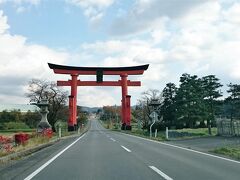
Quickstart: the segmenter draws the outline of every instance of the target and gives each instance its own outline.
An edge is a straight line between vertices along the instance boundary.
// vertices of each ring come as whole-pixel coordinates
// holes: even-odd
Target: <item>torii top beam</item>
[[[124,75],[122,74],[131,75],[140,75],[144,73],[144,71],[148,69],[149,64],[139,66],[121,67],[85,67],[67,66],[54,64],[48,63],[50,69],[53,69],[54,73],[59,74],[66,74],[85,75],[96,75],[97,71],[102,71],[103,73],[103,75]]]

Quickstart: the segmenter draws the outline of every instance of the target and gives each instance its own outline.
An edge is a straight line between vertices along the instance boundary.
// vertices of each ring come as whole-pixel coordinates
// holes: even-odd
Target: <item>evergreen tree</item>
[[[184,126],[192,128],[195,127],[196,122],[201,120],[203,113],[203,102],[202,91],[201,80],[195,75],[191,76],[190,74],[183,74],[180,78],[180,83],[181,83],[176,95],[177,114],[178,120],[182,121],[186,125]]]
[[[218,89],[223,85],[219,83],[219,79],[214,75],[207,75],[209,76],[204,76],[201,80],[202,84],[203,94],[205,109],[207,121],[208,130],[210,135],[211,135],[211,123],[214,123],[215,119],[214,117],[216,108],[216,102],[217,98],[221,97],[222,95],[221,91]]]
[[[163,122],[165,122],[165,125],[169,127],[172,126],[176,125],[176,106],[175,99],[177,88],[175,84],[173,83],[168,83],[164,89],[163,90],[163,95],[162,93],[163,101],[161,108],[161,113],[163,117]]]
[[[24,113],[23,122],[25,123],[31,128],[36,128],[37,126],[37,125],[41,119],[41,116],[39,112],[32,112],[28,111],[25,115]]]
[[[239,117],[240,113],[239,109],[240,107],[240,85],[236,84],[235,84],[229,83],[231,84],[228,84],[229,89],[226,91],[231,94],[225,99],[226,104],[227,104],[231,107],[229,108],[231,121],[232,121],[234,117]]]

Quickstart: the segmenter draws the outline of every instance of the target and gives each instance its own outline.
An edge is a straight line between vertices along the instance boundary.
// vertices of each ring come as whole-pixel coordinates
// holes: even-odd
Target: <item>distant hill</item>
[[[85,111],[91,113],[96,113],[100,108],[102,111],[102,107],[92,107],[80,106],[82,111]]]
[[[13,110],[19,111],[25,113],[29,111],[34,112],[39,110],[39,109],[36,105],[22,104],[0,104],[0,112],[5,111],[9,112],[11,111],[15,111]]]

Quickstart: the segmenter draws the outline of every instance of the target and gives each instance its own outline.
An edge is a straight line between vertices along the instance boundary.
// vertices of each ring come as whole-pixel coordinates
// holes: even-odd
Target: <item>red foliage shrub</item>
[[[52,138],[53,134],[53,132],[51,128],[47,128],[42,131],[42,135],[49,138]]]
[[[13,139],[8,137],[0,136],[0,149],[1,149],[7,152],[11,152],[13,147]]]
[[[23,133],[18,133],[20,134],[15,134],[15,143],[19,145],[19,144],[23,144],[24,145],[28,142],[29,136],[29,134]]]

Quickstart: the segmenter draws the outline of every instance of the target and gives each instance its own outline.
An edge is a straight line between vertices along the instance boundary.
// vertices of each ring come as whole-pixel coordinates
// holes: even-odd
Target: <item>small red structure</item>
[[[54,73],[59,74],[66,74],[71,75],[71,80],[65,81],[57,81],[58,86],[71,86],[71,94],[69,97],[69,113],[68,128],[71,132],[77,124],[77,86],[118,86],[122,87],[122,117],[121,115],[122,123],[122,129],[127,130],[131,130],[131,109],[130,100],[131,96],[128,93],[128,86],[141,86],[141,81],[131,81],[126,78],[130,75],[142,75],[146,69],[147,70],[149,65],[136,66],[128,67],[83,67],[67,66],[59,65],[48,63],[50,69],[53,69]],[[96,81],[84,81],[78,80],[79,75],[96,75]],[[121,80],[115,81],[103,81],[103,75],[119,75],[121,78]]]

